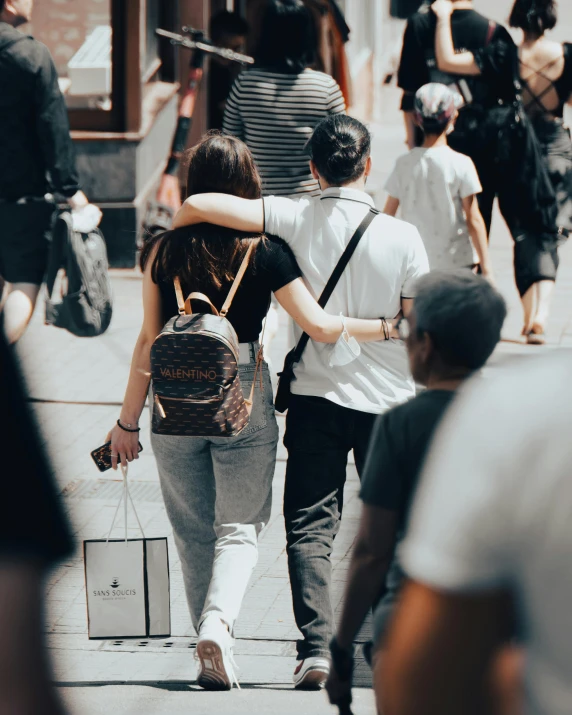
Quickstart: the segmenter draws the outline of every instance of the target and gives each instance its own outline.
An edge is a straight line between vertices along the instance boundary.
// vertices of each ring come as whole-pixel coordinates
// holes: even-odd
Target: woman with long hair
[[[310,69],[315,57],[317,42],[315,26],[311,13],[302,0],[269,0],[262,24],[259,46],[255,52],[256,66],[239,74],[227,102],[222,130],[245,141],[251,150],[262,176],[264,195],[282,195],[319,194],[319,188],[309,169],[308,158],[305,148],[315,126],[326,115],[345,112],[345,103],[338,84],[330,75]]]
[[[258,534],[270,518],[272,481],[274,473],[278,435],[268,366],[263,364],[261,385],[256,379],[252,412],[247,427],[236,436],[205,438],[151,434],[151,438],[166,507],[181,562],[191,619],[198,634],[197,654],[200,661],[198,684],[207,689],[230,689],[234,677],[231,636],[252,571],[256,563]],[[168,231],[149,240],[142,253],[144,320],[133,355],[128,385],[118,422],[110,434],[113,467],[137,457],[137,427],[149,387],[151,346],[167,320],[178,313],[173,278],[178,278],[186,295],[193,291],[204,293],[219,311],[250,245],[255,244],[251,259],[227,316],[236,331],[240,345],[239,373],[245,396],[249,395],[254,380],[259,336],[272,293],[303,330],[317,341],[335,343],[343,333],[343,319],[325,314],[306,288],[294,256],[282,241],[276,238],[200,224]],[[261,180],[250,152],[243,142],[233,137],[210,132],[190,151],[187,187],[187,195],[216,192],[251,199],[261,198]],[[384,340],[382,320],[345,319],[346,328],[358,341]]]
[[[554,28],[557,22],[557,4],[555,0],[515,0],[509,20],[510,26],[523,30],[523,42],[517,47],[510,37],[505,36],[476,53],[467,52],[455,53],[450,28],[454,4],[447,0],[437,0],[432,7],[438,18],[436,37],[436,52],[439,68],[448,72],[470,75],[480,74],[498,90],[498,95],[510,101],[515,91],[515,79],[519,84],[524,108],[532,123],[540,148],[541,154],[556,196],[558,212],[553,238],[517,239],[515,247],[515,267],[517,271],[517,282],[524,309],[524,334],[530,344],[541,344],[545,342],[544,334],[559,261],[557,250],[559,240],[565,239],[572,228],[572,143],[569,129],[565,126],[563,118],[564,107],[572,99],[572,44],[555,42],[546,36],[546,31]]]

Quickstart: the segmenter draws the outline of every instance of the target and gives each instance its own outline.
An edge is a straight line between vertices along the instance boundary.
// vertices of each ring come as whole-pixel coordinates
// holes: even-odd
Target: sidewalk
[[[296,694],[291,687],[297,631],[293,619],[287,573],[281,503],[285,466],[285,450],[281,445],[275,479],[272,518],[260,541],[260,558],[238,622],[236,652],[244,691],[218,694],[200,692],[193,685],[196,669],[192,650],[195,638],[186,609],[180,567],[166,518],[148,435],[148,412],[143,413],[141,439],[145,451],[131,470],[132,491],[146,536],[169,536],[172,602],[172,638],[158,641],[88,641],[82,561],[79,547],[74,557],[51,575],[48,584],[48,609],[46,627],[57,680],[72,711],[84,715],[113,711],[117,713],[223,713],[270,712],[320,715],[332,712],[323,693]],[[109,331],[98,339],[80,339],[42,324],[43,305],[39,305],[32,324],[18,348],[25,364],[31,394],[52,457],[68,514],[72,522],[78,545],[86,538],[102,538],[107,532],[122,488],[116,474],[99,475],[88,454],[102,442],[117,417],[127,379],[131,353],[141,321],[140,276],[132,271],[114,271],[115,315]],[[548,334],[551,342],[546,348],[534,349],[520,343],[520,307],[512,279],[510,238],[499,217],[495,217],[491,247],[498,284],[509,304],[510,312],[505,331],[505,339],[492,359],[490,369],[512,355],[524,356],[558,348],[572,348],[572,240],[562,251],[562,262]],[[396,90],[385,88],[383,127],[373,127],[375,172],[370,185],[380,209],[383,205],[382,185],[396,158],[405,148]],[[359,516],[358,483],[354,465],[350,465],[342,528],[334,552],[334,604],[339,609],[351,546]],[[357,674],[355,715],[373,715],[375,711],[368,670],[361,662]],[[275,368],[280,365],[286,342],[283,330],[270,351]],[[367,623],[360,640],[367,638]]]

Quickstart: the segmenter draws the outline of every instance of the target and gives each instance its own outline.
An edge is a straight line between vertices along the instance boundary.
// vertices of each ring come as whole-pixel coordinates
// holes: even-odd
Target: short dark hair
[[[214,43],[224,36],[246,36],[249,32],[249,23],[238,13],[224,10],[218,13],[213,16],[210,22],[209,30],[210,34],[210,38]]]
[[[472,371],[480,369],[490,357],[501,337],[501,331],[507,312],[505,301],[498,291],[484,278],[474,274],[468,268],[457,271],[434,271],[424,276],[417,282],[414,306],[415,326],[419,336],[427,333],[431,338],[438,353],[445,364],[452,367],[462,367]]]
[[[509,23],[511,27],[519,28],[526,32],[530,32],[542,35],[546,30],[550,30],[554,28],[557,22],[558,17],[556,0],[515,0],[509,19]]]
[[[317,50],[317,34],[313,17],[311,13],[302,0],[269,0],[263,19],[259,44],[255,54],[256,62],[262,67],[289,73],[299,73],[314,62]]]
[[[322,119],[316,126],[307,146],[307,150],[321,176],[325,178],[328,183],[334,186],[341,186],[356,180],[364,174],[366,162],[371,152],[371,135],[368,129],[356,119],[343,114],[335,114]]]
[[[5,4],[5,0],[0,0],[0,12],[2,12],[4,8]]]

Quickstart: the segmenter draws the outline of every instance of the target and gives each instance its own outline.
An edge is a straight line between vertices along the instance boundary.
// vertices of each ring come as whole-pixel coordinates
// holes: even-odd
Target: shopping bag
[[[150,637],[169,637],[171,632],[170,611],[170,582],[167,538],[146,538],[130,494],[127,478],[127,468],[123,469],[123,490],[107,539],[83,541],[89,639],[145,638]],[[143,538],[127,539],[128,502],[130,502]],[[125,535],[123,539],[110,539],[120,506],[124,505]]]

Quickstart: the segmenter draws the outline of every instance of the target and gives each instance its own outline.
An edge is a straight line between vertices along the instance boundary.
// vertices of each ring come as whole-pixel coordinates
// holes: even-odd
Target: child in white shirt
[[[443,84],[431,83],[420,88],[415,97],[415,120],[425,133],[424,144],[398,159],[395,167],[385,187],[389,195],[384,212],[394,217],[400,208],[400,217],[418,228],[426,248],[431,270],[441,270],[479,267],[483,276],[491,278],[486,227],[478,205],[477,194],[483,191],[474,163],[470,158],[451,149],[447,143],[447,135],[453,131],[462,98]]]

